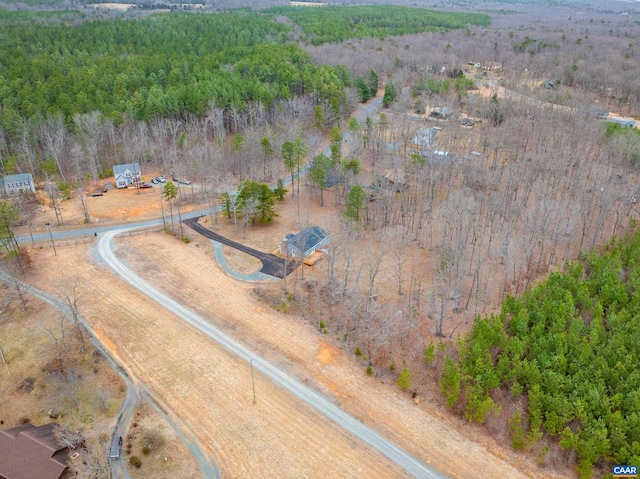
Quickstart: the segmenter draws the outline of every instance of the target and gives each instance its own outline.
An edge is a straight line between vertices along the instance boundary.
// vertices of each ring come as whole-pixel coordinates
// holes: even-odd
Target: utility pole
[[[255,387],[254,376],[252,360],[250,360],[251,372],[252,381],[253,395],[253,403],[255,406],[256,402],[256,398]]]
[[[55,246],[49,222],[45,223],[45,224],[48,228],[52,245],[54,252],[54,256],[57,256],[57,252]]]
[[[10,377],[10,372],[7,364],[6,359],[3,352],[1,346],[0,349],[0,356],[2,359],[7,371],[7,372]],[[255,404],[255,400],[254,398],[254,402]]]

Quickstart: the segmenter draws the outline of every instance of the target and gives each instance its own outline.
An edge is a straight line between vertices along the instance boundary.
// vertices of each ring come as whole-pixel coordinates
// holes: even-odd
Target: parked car
[[[120,458],[121,453],[121,449],[123,441],[121,436],[113,436],[112,439],[110,447],[109,458],[112,459],[116,459]]]
[[[147,182],[142,182],[139,187],[142,188],[152,188],[153,186],[152,184]]]
[[[461,125],[473,127],[475,125],[475,121],[473,119],[469,118],[463,118],[461,121]]]
[[[191,181],[187,179],[181,178],[176,178],[175,181],[181,184],[190,185],[191,183]]]

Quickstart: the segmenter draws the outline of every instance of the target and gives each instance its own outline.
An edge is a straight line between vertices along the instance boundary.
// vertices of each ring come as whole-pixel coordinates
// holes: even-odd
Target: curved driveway
[[[272,254],[264,253],[222,236],[204,227],[198,223],[198,218],[185,219],[183,223],[198,233],[210,239],[234,248],[242,252],[252,256],[261,261],[262,265],[260,272],[267,275],[281,279],[295,270],[300,264],[295,261],[286,261],[282,258],[276,256]]]
[[[310,389],[277,368],[223,332],[146,282],[123,264],[115,255],[112,248],[113,237],[127,229],[107,232],[98,242],[98,254],[114,271],[130,284],[194,327],[198,329],[229,351],[248,362],[252,361],[255,368],[271,380],[303,401],[381,453],[413,476],[428,479],[441,479],[445,477],[371,429],[318,393]]]

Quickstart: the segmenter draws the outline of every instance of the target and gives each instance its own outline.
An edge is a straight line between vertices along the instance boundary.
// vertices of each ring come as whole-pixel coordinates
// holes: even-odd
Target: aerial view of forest
[[[211,477],[312,477],[411,476],[480,477],[612,477],[612,465],[640,466],[640,342],[638,300],[640,240],[640,6],[637,2],[488,0],[336,2],[236,1],[107,3],[60,0],[0,1],[0,356],[7,373],[0,381],[0,390],[12,403],[0,415],[0,429],[54,420],[78,432],[64,437],[82,459],[65,464],[72,477]],[[121,284],[97,257],[102,234],[143,221],[148,234],[116,241],[112,248],[137,275],[314,391],[325,396],[379,435],[395,442],[420,464],[417,469],[381,450],[352,430],[337,434],[328,465],[314,464],[309,450],[295,448],[296,434],[278,428],[291,409],[310,422],[308,435],[335,434],[335,429],[301,408],[297,394],[283,398],[264,371],[272,413],[255,411],[246,425],[230,392],[216,396],[219,415],[205,397],[218,383],[233,392],[237,364],[185,327],[177,312],[132,294],[137,284]],[[314,226],[331,236],[306,257],[286,254],[289,233]],[[244,257],[235,242],[283,259],[282,274],[269,280],[258,275],[267,260]],[[162,340],[181,334],[196,357],[171,363]],[[189,230],[185,213],[227,240],[214,246]],[[134,181],[120,192],[117,165],[134,165]],[[208,384],[198,360],[228,364]],[[148,324],[157,322],[157,348],[142,342]],[[456,447],[430,442],[445,427]],[[341,459],[343,434],[358,444]],[[290,466],[278,465],[275,457],[296,450]],[[46,351],[42,358],[24,352],[32,342]],[[124,435],[121,455],[111,457],[114,439]],[[206,260],[215,271],[194,272]],[[126,432],[114,432],[129,414]],[[211,301],[205,287],[222,292]],[[253,361],[249,365],[256,405]],[[233,448],[211,434],[214,428]],[[234,430],[223,417],[237,418]]]

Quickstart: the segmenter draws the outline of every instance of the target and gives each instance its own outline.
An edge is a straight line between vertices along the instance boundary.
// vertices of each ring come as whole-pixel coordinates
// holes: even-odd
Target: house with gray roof
[[[330,235],[320,227],[316,226],[312,226],[304,229],[296,234],[287,234],[280,246],[280,254],[297,260],[302,261],[319,249],[326,245],[330,242]]]
[[[0,431],[0,477],[7,479],[64,479],[67,475],[67,466],[70,456],[70,445],[62,442],[56,435],[56,428],[60,427],[56,422],[38,426],[28,423],[11,429]]]
[[[432,110],[429,116],[435,118],[442,119],[446,119],[452,114],[452,110],[448,107],[437,107],[433,110]]]
[[[0,197],[4,194],[11,195],[28,192],[35,193],[35,188],[32,175],[28,172],[23,174],[6,175],[0,182]]]
[[[116,187],[120,189],[125,188],[130,185],[140,183],[141,181],[141,170],[139,165],[136,161],[136,163],[123,164],[119,165],[114,165],[113,170]]]

